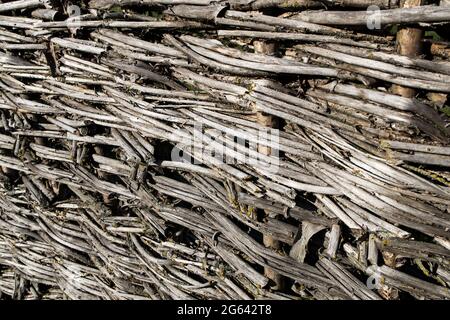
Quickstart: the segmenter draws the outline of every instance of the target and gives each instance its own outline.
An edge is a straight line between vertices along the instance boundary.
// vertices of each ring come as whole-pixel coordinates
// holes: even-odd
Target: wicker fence
[[[423,1],[365,0],[320,1],[278,0],[121,0],[61,1],[19,0],[0,2],[0,296],[9,299],[450,299],[450,142],[448,94],[450,90],[449,38],[450,5]]]

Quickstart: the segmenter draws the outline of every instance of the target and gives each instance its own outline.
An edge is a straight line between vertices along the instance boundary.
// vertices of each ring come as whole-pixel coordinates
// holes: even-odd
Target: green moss
[[[150,16],[154,18],[160,19],[161,18],[162,18],[163,13],[161,11],[151,10],[152,11],[147,11],[146,10],[145,15]]]
[[[390,145],[389,141],[383,140],[381,140],[380,143],[380,148],[385,149],[390,149],[391,146]]]
[[[449,117],[450,117],[450,106],[445,106],[441,109],[441,113],[442,112]]]
[[[450,186],[450,183],[446,178],[439,175],[435,172],[430,171],[422,168],[418,168],[410,165],[404,165],[404,167],[412,171],[414,171],[433,180],[437,181],[447,186]]]
[[[398,31],[398,25],[392,25],[389,30],[389,33],[392,35],[396,35]]]
[[[425,37],[428,38],[432,38],[432,40],[436,41],[440,41],[443,39],[434,31],[426,31],[425,33]]]
[[[116,5],[116,6],[111,7],[109,10],[110,12],[117,13],[121,13],[122,11],[122,10],[121,6]]]

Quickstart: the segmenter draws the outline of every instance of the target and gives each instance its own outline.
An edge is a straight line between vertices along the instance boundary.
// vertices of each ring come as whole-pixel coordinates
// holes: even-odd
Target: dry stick
[[[357,56],[364,58],[370,57],[372,59],[390,63],[398,65],[405,67],[424,69],[438,73],[450,75],[450,65],[446,63],[432,61],[424,59],[416,58],[412,58],[399,54],[376,51],[368,49],[360,48],[353,47],[326,43],[328,44],[323,44],[328,48],[340,52],[349,54]]]
[[[350,45],[358,47],[377,49],[378,45],[373,43],[360,41],[356,41],[349,39],[336,36],[323,35],[311,34],[292,32],[291,33],[285,32],[271,32],[259,31],[237,30],[218,30],[217,33],[219,37],[242,37],[278,40],[288,40],[310,42],[324,42],[342,44]]]
[[[341,94],[349,95],[357,98],[370,101],[389,106],[398,110],[416,113],[427,119],[441,130],[448,135],[448,129],[445,128],[445,124],[436,111],[425,104],[420,102],[417,100],[403,97],[375,90],[358,87],[351,85],[340,84],[333,82],[322,87],[327,89],[327,90]]]
[[[383,147],[392,149],[419,152],[432,154],[445,155],[450,156],[450,147],[446,146],[430,145],[411,143],[396,141],[386,140],[382,140],[381,143]]]
[[[339,71],[331,68],[326,68],[318,67],[314,66],[312,67],[308,65],[298,66],[294,64],[288,66],[277,64],[272,64],[255,62],[244,60],[237,59],[222,55],[210,50],[189,44],[187,45],[194,51],[200,54],[213,60],[219,61],[233,66],[260,71],[279,73],[289,73],[305,75],[314,75],[318,76],[339,77]]]
[[[56,10],[50,9],[35,9],[31,14],[31,16],[38,19],[54,21],[54,20],[59,19],[61,14]]]
[[[324,4],[328,6],[344,7],[357,8],[366,8],[371,5],[376,5],[382,9],[397,8],[400,0],[338,0],[340,1],[332,0],[315,1],[307,0],[258,0],[260,1],[264,1],[272,3],[277,6],[285,8],[300,8],[304,7],[309,8],[315,8],[317,7],[322,8]]]
[[[326,25],[356,25],[367,26],[368,23],[374,19],[379,19],[381,25],[407,23],[434,22],[446,22],[450,21],[450,8],[439,6],[430,6],[414,7],[422,1],[416,0],[405,0],[406,5],[398,9],[382,10],[375,13],[369,10],[363,11],[305,11],[296,16],[297,19],[308,22]]]
[[[336,51],[304,45],[297,45],[295,47],[310,53],[316,54],[344,62],[350,64],[371,69],[382,71],[396,75],[400,75],[404,77],[410,77],[414,79],[420,79],[438,82],[443,82],[450,83],[450,76],[436,72],[430,72],[395,66],[394,64],[378,61],[377,60],[359,57],[352,54],[347,54]]]
[[[225,18],[216,18],[214,22],[218,25],[222,25],[231,26],[242,28],[246,28],[254,30],[269,31],[276,31],[276,27],[270,26],[265,24],[246,21],[237,20]]]
[[[317,24],[291,19],[282,18],[259,14],[245,13],[237,11],[228,10],[225,14],[225,18],[240,19],[244,21],[253,21],[256,23],[260,23],[281,28],[286,28],[296,30],[307,33],[316,33],[330,35],[334,35],[338,37],[344,37],[356,40],[369,40],[378,43],[387,43],[391,41],[383,37],[363,34],[357,34],[341,29],[334,28]]]
[[[272,43],[264,41],[254,41],[253,43],[256,54],[257,53],[268,55],[274,55],[277,47],[276,43]],[[282,290],[284,285],[282,276],[269,267],[264,267],[264,275],[275,283],[274,290]],[[257,111],[257,122],[263,126],[273,128],[277,126],[277,119],[271,115],[266,114],[261,111]],[[271,248],[278,251],[281,247],[281,243],[273,238],[271,235],[263,234],[263,242],[266,247]],[[272,151],[270,147],[258,145],[258,152],[259,152],[265,155],[271,155]]]
[[[191,28],[208,29],[210,26],[194,21],[116,21],[94,20],[81,21],[73,20],[65,20],[67,21],[45,22],[36,22],[35,27],[44,29],[77,28],[97,28],[101,27],[106,28],[135,28],[140,29],[144,28],[153,29],[187,29]],[[25,27],[26,24],[21,24],[17,26],[19,27],[29,28],[33,26],[29,26]]]
[[[43,6],[45,1],[41,0],[19,0],[17,1],[13,1],[5,3],[0,3],[0,12],[10,11],[20,9],[26,9]]]
[[[94,9],[109,9],[112,7],[119,5],[119,6],[132,5],[173,5],[180,4],[203,5],[208,5],[214,1],[210,0],[91,0],[89,3],[89,8]]]
[[[234,74],[246,76],[268,76],[269,73],[261,71],[255,71],[242,69],[242,68],[221,63],[210,59],[202,55],[197,53],[189,48],[185,45],[177,40],[171,35],[165,33],[164,37],[167,41],[177,49],[184,53],[189,57],[201,64],[211,67],[219,71],[225,71]]]
[[[67,48],[79,51],[81,51],[98,55],[106,51],[106,49],[88,45],[76,42],[69,39],[53,38],[52,37],[51,42],[56,44],[60,46],[61,47]]]
[[[293,60],[283,58],[279,58],[268,55],[264,55],[260,54],[250,53],[237,49],[224,46],[220,41],[211,39],[203,39],[187,35],[179,37],[184,41],[190,44],[214,51],[230,57],[231,57],[248,61],[263,63],[268,64],[272,64],[292,66],[306,66],[306,64]]]
[[[372,103],[361,103],[360,99],[351,98],[343,95],[325,92],[325,90],[315,89],[313,90],[308,90],[307,95],[323,100],[334,103],[367,113],[371,115],[379,116],[380,118],[384,118],[390,121],[402,122],[406,125],[410,126],[415,126],[424,132],[433,136],[441,137],[441,139],[445,139],[439,130],[432,125],[413,115],[407,113],[389,109],[380,105]]]
[[[144,50],[127,44],[123,42],[119,41],[114,37],[114,38],[97,33],[99,32],[93,31],[90,35],[92,39],[98,40],[108,45],[113,45],[113,46],[129,50],[133,50],[131,51],[136,52],[142,53],[146,51]],[[103,30],[105,29],[100,29]]]
[[[441,57],[445,59],[449,59],[450,57],[450,47],[449,49],[447,45],[444,44],[434,43],[431,46],[430,51],[433,56]]]
[[[387,64],[369,59],[359,58],[354,56],[333,51],[321,48],[304,45],[296,45],[295,48],[302,51],[321,56],[326,58],[327,64],[335,65],[338,68],[363,75],[400,85],[427,90],[442,92],[450,92],[450,82],[426,80],[421,79],[424,74],[422,74],[421,78],[411,78],[404,75],[406,70],[409,75],[416,73],[418,71],[402,68],[396,68],[392,66],[390,71],[379,71],[379,69],[387,70],[386,69]],[[329,59],[334,59],[343,62],[342,64],[335,64],[334,60]],[[398,75],[391,74],[396,72],[403,73]],[[436,77],[439,75],[433,74],[432,76]],[[361,66],[365,61],[366,65]],[[443,75],[445,77],[449,76]]]
[[[0,35],[7,37],[11,40],[8,41],[16,40],[18,40],[14,42],[23,42],[34,43],[35,41],[36,40],[31,37],[28,37],[21,35],[17,33],[8,31],[2,28],[0,28]]]
[[[225,14],[225,18],[232,18],[241,19],[245,21],[252,21],[280,27],[285,27],[305,31],[310,32],[330,34],[345,34],[345,31],[329,27],[297,20],[281,18],[265,15],[257,13],[247,13],[236,11],[228,10]]]
[[[176,66],[188,68],[197,68],[197,65],[192,64],[186,60],[167,57],[161,56],[151,56],[143,53],[139,53],[114,46],[113,45],[112,49],[119,54],[124,57],[131,58],[142,61],[149,62],[159,65]]]
[[[226,6],[222,4],[216,4],[208,6],[186,5],[179,5],[173,6],[163,12],[166,14],[172,15],[183,18],[195,20],[206,21],[214,22],[220,13],[226,9]]]
[[[24,18],[16,16],[13,17],[11,16],[0,15],[0,26],[4,26],[16,28],[31,29],[33,28],[36,23],[40,23],[42,21],[37,19]]]
[[[339,6],[346,7],[365,8],[371,5],[376,5],[382,8],[395,8],[398,4],[398,0],[343,0],[337,1],[327,0],[323,1],[309,0],[254,0],[250,1],[234,0],[221,1],[209,0],[91,0],[89,3],[89,8],[96,9],[108,9],[117,5],[173,5],[192,5],[201,6],[216,5],[218,2],[228,4],[234,9],[243,10],[257,10],[276,7],[281,8],[312,8],[323,7],[324,3],[331,6]]]
[[[13,43],[15,44],[7,43],[0,43],[0,49],[11,50],[45,50],[47,49],[47,45],[43,44],[19,44]]]
[[[405,273],[396,270],[384,265],[380,267],[378,266],[371,266],[365,271],[370,275],[375,274],[382,278],[386,284],[390,286],[394,286],[408,292],[417,294],[425,297],[430,299],[450,299],[450,291],[445,287],[434,284],[429,283],[425,281],[411,276]]]
[[[173,89],[178,90],[182,90],[185,88],[172,80],[155,72],[151,71],[146,68],[142,68],[137,66],[131,65],[127,63],[129,61],[120,61],[108,59],[102,59],[102,62],[109,66],[113,67],[133,73],[138,75],[145,79],[149,79],[149,80],[161,83]]]
[[[157,43],[148,42],[135,37],[128,36],[124,34],[119,32],[106,29],[101,29],[97,31],[97,32],[105,36],[113,39],[123,43],[130,46],[135,50],[138,48],[155,54],[159,54],[171,56],[179,58],[185,58],[185,55],[181,52],[170,47],[165,46],[161,44]]]

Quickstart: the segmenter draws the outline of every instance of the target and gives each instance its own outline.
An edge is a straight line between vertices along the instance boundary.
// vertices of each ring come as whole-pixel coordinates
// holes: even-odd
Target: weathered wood
[[[448,299],[450,296],[448,290],[443,287],[425,282],[425,281],[412,277],[402,272],[393,269],[386,266],[377,267],[375,266],[370,266],[367,271],[370,274],[379,274],[385,278],[385,283],[405,290],[411,293],[419,296],[437,299]]]
[[[329,238],[328,242],[328,246],[326,252],[326,254],[332,258],[333,260],[336,256],[336,255],[340,242],[341,233],[341,229],[339,225],[334,223],[331,229]]]
[[[204,21],[210,21],[215,22],[217,18],[226,7],[226,6],[221,4],[209,6],[186,5],[180,4],[182,5],[176,5],[165,11],[166,14],[172,15],[184,18],[199,20]]]
[[[375,14],[370,11],[305,11],[295,16],[295,18],[302,21],[326,25],[354,25],[367,26],[368,22],[372,19],[371,15],[375,15],[375,19],[379,19],[380,24],[383,26],[389,24],[400,24],[426,22],[446,22],[450,21],[450,10],[444,7],[434,6],[422,6],[417,8],[406,6],[402,8],[394,9],[381,10]]]
[[[0,12],[2,12],[21,9],[25,9],[39,7],[44,5],[44,2],[41,0],[14,0],[16,1],[12,1],[4,3],[0,3]]]
[[[92,0],[75,13],[63,3],[19,0],[0,3],[0,174],[0,293],[11,299],[335,299],[402,299],[405,295],[419,299],[448,299],[449,259],[450,154],[446,94],[449,90],[450,72],[445,53],[448,45],[442,32],[448,20],[444,5],[394,9],[404,4],[394,0],[291,1],[275,0],[158,0],[140,1]],[[386,24],[396,22],[400,31],[410,27],[437,33],[415,43],[426,43],[422,52],[413,52],[412,39],[398,36],[403,49],[397,52]],[[362,12],[370,5],[380,6],[381,29],[369,29],[361,21],[374,11]],[[323,17],[341,19],[338,24],[307,22],[300,17]],[[389,93],[392,84],[413,90],[415,95]],[[342,21],[342,12],[357,18]]]

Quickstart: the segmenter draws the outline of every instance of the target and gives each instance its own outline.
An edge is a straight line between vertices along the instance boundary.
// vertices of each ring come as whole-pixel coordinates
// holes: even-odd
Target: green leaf
[[[446,106],[442,108],[441,111],[449,117],[450,117],[450,106]]]
[[[443,39],[434,31],[426,31],[425,33],[425,37],[430,37],[435,41],[440,41]]]
[[[389,33],[392,35],[396,35],[398,31],[398,25],[392,25],[389,30]]]
[[[116,6],[111,7],[109,10],[110,12],[117,13],[121,13],[122,11],[122,10],[121,6],[116,5]]]

